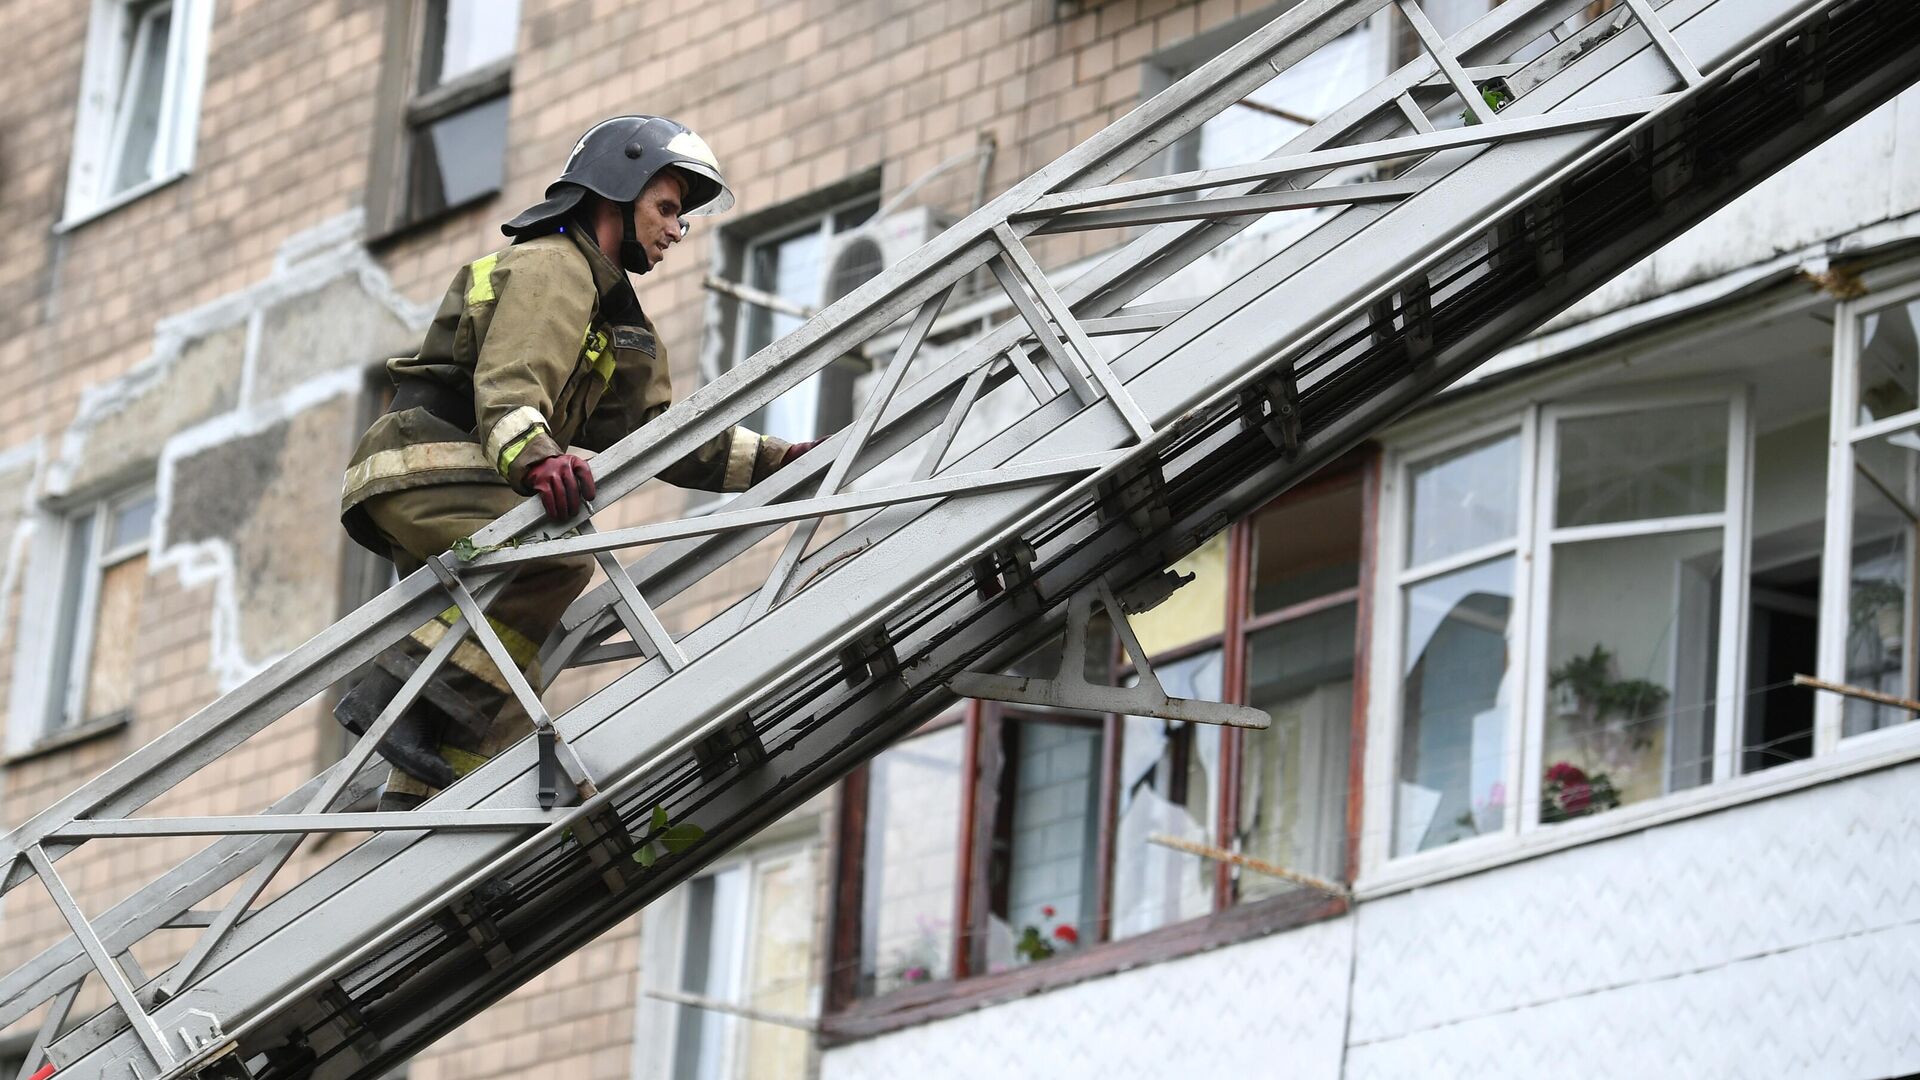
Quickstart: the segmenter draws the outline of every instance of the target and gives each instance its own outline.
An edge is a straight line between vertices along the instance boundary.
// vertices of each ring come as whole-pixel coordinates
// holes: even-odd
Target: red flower
[[[1044,917],[1051,918],[1055,916],[1056,912],[1055,908],[1050,905],[1046,905],[1041,909]]]
[[[1545,779],[1551,782],[1558,782],[1562,784],[1587,784],[1588,778],[1584,771],[1569,762],[1561,761],[1551,766],[1547,771]]]
[[[1578,815],[1588,810],[1592,802],[1593,792],[1587,773],[1568,762],[1561,761],[1548,768],[1545,778],[1549,784],[1558,784],[1559,790],[1554,795],[1561,808],[1569,814]]]
[[[1053,937],[1067,944],[1078,944],[1078,934],[1072,925],[1063,924],[1053,929]]]

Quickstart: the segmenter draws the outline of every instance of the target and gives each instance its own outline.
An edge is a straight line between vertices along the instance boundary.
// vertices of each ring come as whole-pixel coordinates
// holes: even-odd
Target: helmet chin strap
[[[619,262],[626,271],[635,274],[643,274],[652,268],[644,246],[638,241],[633,202],[621,203],[623,226],[623,235],[619,253]]]

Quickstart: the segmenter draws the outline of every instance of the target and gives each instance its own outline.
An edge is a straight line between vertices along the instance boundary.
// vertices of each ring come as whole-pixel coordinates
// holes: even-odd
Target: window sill
[[[190,170],[183,168],[153,179],[128,189],[84,211],[68,216],[54,225],[51,230],[57,235],[63,235],[182,180],[190,174]]]
[[[821,1040],[829,1048],[1144,966],[1176,959],[1344,915],[1350,906],[1344,899],[1303,891],[1251,903],[1124,940],[1097,945],[1082,952],[1008,971],[900,990],[884,997],[864,1000],[821,1018]]]
[[[1852,737],[1828,754],[1612,811],[1599,816],[1543,827],[1518,835],[1490,836],[1395,861],[1357,881],[1353,890],[1358,901],[1370,900],[1517,863],[1525,860],[1720,811],[1920,760],[1920,722]]]
[[[131,713],[123,710],[84,724],[49,733],[33,744],[0,760],[0,766],[10,767],[56,753],[81,744],[122,732],[131,725]]]

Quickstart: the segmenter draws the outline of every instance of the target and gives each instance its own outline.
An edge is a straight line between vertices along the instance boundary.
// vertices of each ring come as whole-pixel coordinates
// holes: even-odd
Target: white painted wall
[[[1780,256],[1827,244],[1863,228],[1920,212],[1920,90],[1911,90],[1860,121],[1595,292],[1551,323],[1549,329],[1576,323]]]
[[[825,1052],[822,1080],[971,1076],[1132,1077],[1539,1077],[1543,1076],[1876,1077],[1920,1072],[1920,800],[1920,762],[1855,777],[1361,904],[1352,917],[1121,974]]]

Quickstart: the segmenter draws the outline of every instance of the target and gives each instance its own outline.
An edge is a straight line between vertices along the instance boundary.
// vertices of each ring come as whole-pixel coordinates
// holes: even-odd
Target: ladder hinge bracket
[[[615,894],[623,893],[628,885],[628,868],[634,865],[631,858],[633,842],[617,815],[606,809],[578,820],[570,827],[576,840],[599,873],[604,884]]]
[[[1182,574],[1170,568],[1133,585],[1120,593],[1118,598],[1124,610],[1129,614],[1141,614],[1158,606],[1180,588],[1196,579],[1196,573]]]
[[[447,916],[481,953],[490,967],[500,971],[512,962],[513,954],[506,944],[496,923],[470,893],[459,898],[447,910]]]

